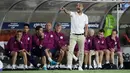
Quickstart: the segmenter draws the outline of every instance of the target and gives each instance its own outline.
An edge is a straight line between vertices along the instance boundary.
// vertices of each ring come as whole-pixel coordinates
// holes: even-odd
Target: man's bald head
[[[83,8],[84,8],[82,3],[77,3],[76,7],[77,11],[78,12],[82,12]]]

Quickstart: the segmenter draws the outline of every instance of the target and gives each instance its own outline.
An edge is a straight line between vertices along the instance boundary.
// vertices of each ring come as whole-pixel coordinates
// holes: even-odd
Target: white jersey
[[[71,34],[75,33],[73,34],[79,34],[84,33],[84,29],[86,24],[88,24],[88,16],[83,13],[80,15],[76,12],[70,12],[71,20]]]

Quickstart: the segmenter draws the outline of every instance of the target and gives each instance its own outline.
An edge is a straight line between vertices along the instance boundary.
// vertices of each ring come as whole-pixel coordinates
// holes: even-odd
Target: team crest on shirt
[[[30,40],[30,37],[28,37],[28,40]]]
[[[117,42],[115,42],[115,45],[117,45]]]
[[[102,44],[104,44],[104,41],[102,41]]]
[[[100,43],[100,41],[97,42]]]
[[[54,35],[50,35],[51,39],[53,36]]]
[[[88,39],[88,43],[89,42],[92,40]]]
[[[60,36],[60,39],[63,39],[63,36]]]

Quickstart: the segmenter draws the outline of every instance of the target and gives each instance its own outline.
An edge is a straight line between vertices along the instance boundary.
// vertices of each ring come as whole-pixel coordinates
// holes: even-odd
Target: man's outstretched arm
[[[65,8],[61,8],[60,10],[65,12],[65,13],[70,15],[71,11],[69,11]]]

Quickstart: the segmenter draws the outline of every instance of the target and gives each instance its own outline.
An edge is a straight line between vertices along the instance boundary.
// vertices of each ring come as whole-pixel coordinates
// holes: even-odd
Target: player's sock
[[[45,64],[44,63],[43,70],[47,70],[47,65]]]
[[[102,64],[100,63],[99,62],[98,68],[102,68]]]
[[[44,67],[47,67],[46,63],[45,65],[44,63]]]
[[[94,69],[95,68],[97,68],[97,64],[95,60],[93,60]]]
[[[53,61],[49,56],[48,58],[49,62],[52,62]]]
[[[109,64],[109,61],[106,61],[106,64]]]
[[[16,65],[14,63],[12,66],[12,69],[16,69]]]
[[[92,65],[89,65],[89,69],[92,69],[93,68]]]
[[[120,68],[123,68],[123,64],[122,65],[121,63]]]
[[[24,68],[27,69],[29,67],[26,65],[24,65]]]
[[[85,69],[86,68],[89,66],[85,65]]]

